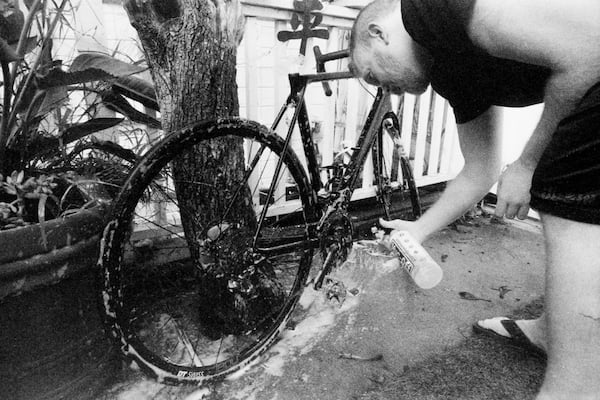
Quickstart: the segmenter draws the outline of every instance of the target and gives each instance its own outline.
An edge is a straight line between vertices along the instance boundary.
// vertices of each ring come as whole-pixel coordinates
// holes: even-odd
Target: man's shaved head
[[[353,54],[355,50],[363,47],[367,47],[371,36],[368,29],[369,24],[380,17],[388,14],[396,7],[400,0],[374,0],[362,9],[357,16],[351,31],[349,47],[350,51],[350,59],[349,68],[351,72],[356,73],[356,68],[353,62]]]
[[[356,46],[363,45],[366,43],[369,37],[368,28],[369,23],[381,16],[389,14],[394,8],[400,0],[375,0],[363,8],[358,14],[352,29],[351,31],[350,44],[350,50],[353,51]]]
[[[356,18],[351,32],[349,69],[355,77],[363,79],[367,83],[384,88],[395,94],[406,92],[417,94],[423,93],[429,84],[428,71],[432,63],[432,59],[429,53],[414,41],[404,26],[402,18],[401,0],[375,0],[364,8]]]

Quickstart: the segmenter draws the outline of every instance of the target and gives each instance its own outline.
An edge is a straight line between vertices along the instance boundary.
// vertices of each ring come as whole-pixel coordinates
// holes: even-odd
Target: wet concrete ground
[[[280,341],[257,363],[223,383],[207,388],[165,386],[147,379],[138,372],[126,371],[122,380],[107,392],[101,399],[173,399],[306,400],[310,399],[337,400],[360,399],[363,394],[386,385],[387,374],[409,368],[413,364],[459,343],[471,334],[471,324],[479,319],[502,315],[541,296],[543,291],[543,243],[538,224],[531,221],[502,224],[491,223],[489,218],[477,218],[472,226],[460,225],[455,229],[448,228],[429,239],[424,245],[444,269],[444,278],[438,286],[429,290],[418,289],[404,271],[385,264],[391,257],[382,253],[373,242],[357,243],[348,261],[334,273],[333,277],[342,281],[349,292],[342,303],[326,299],[324,293],[307,288],[302,298],[294,330],[287,330]],[[460,296],[459,292],[467,292],[481,300],[467,300]],[[373,359],[369,361],[354,358]]]

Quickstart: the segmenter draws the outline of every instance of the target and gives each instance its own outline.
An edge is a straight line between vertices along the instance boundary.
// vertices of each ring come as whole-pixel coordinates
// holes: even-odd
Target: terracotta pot
[[[120,364],[118,356],[103,332],[96,291],[96,263],[104,209],[97,208],[80,212],[68,217],[16,229],[0,231],[0,379],[1,397],[7,399],[91,399],[114,377]]]

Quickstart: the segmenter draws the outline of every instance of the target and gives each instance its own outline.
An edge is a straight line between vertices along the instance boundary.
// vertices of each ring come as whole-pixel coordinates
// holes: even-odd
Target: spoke
[[[174,316],[178,314],[178,310],[183,310],[183,304],[176,305],[173,307],[172,301],[177,301],[179,293],[177,282],[173,280],[171,276],[167,275],[165,279],[158,279],[159,290],[158,294],[164,303],[164,310],[167,317],[157,331],[164,333],[167,325],[172,325],[176,332],[178,341],[184,346],[185,350],[191,358],[195,366],[203,366],[202,360],[198,357],[190,340],[184,328]],[[173,349],[165,349],[167,351],[165,355],[166,356],[173,353]],[[150,305],[150,308],[155,308],[157,305]],[[176,343],[174,349],[178,349]]]
[[[201,359],[197,355],[193,346],[186,333],[182,331],[181,330],[182,339],[183,343],[192,359],[194,366],[199,367],[203,366],[204,364]],[[181,328],[177,327],[178,331]]]
[[[166,193],[165,192],[165,196],[175,204],[179,210],[181,217],[186,217],[194,220],[195,224],[200,227],[200,230],[205,229],[200,222],[199,218],[191,211],[187,211],[187,208],[181,207],[177,199]],[[213,187],[213,185],[203,182],[197,181],[177,180],[177,182],[182,183],[189,184],[193,184],[201,186]],[[174,186],[176,181],[176,180],[172,173],[170,176]],[[188,171],[185,171],[187,175],[189,175]],[[175,193],[175,190],[173,190],[172,193]]]
[[[195,349],[199,347],[199,344],[201,339],[201,335],[199,334],[197,334],[197,337],[195,345],[192,347]]]
[[[257,184],[252,193],[252,197],[253,196],[256,194],[256,190],[259,190],[260,186],[260,183],[264,175],[266,169],[267,169],[269,158],[270,160],[270,153],[263,164],[262,169],[260,172],[260,173],[257,178]],[[268,198],[267,201],[268,203]]]
[[[173,323],[179,335],[180,340],[184,346],[192,360],[194,366],[199,367],[204,365],[204,364],[195,351],[195,349],[190,340],[186,332],[182,329],[177,321],[173,318]]]
[[[172,308],[170,303],[166,303],[166,310],[177,332],[180,341],[183,345],[191,358],[193,363],[195,367],[203,366],[202,360],[199,358],[185,330],[179,323],[176,318],[172,317],[177,311]],[[164,286],[161,280],[161,286],[164,292]],[[182,303],[178,306],[182,309]],[[169,279],[170,283],[173,281]]]
[[[252,241],[252,247],[256,247],[256,242],[258,239],[260,228],[264,221],[267,216],[267,212],[269,208],[270,199],[274,192],[276,187],[279,183],[280,176],[284,163],[281,157],[277,162],[277,167],[275,167],[275,172],[273,180],[269,186],[269,190],[267,193],[267,200],[265,205],[261,211],[260,215],[258,219],[258,227],[256,232]],[[286,142],[286,146],[284,148],[286,151],[288,142]]]
[[[219,346],[215,360],[215,363],[213,364],[218,364],[218,362],[222,346],[223,342],[223,337],[220,339]]]
[[[165,177],[161,180],[169,180],[173,183],[173,188],[169,188],[168,184],[164,186],[153,182],[149,187],[151,191],[153,189],[165,198],[165,204],[169,201],[176,206],[179,213],[182,218],[189,218],[194,220],[195,224],[203,228],[197,216],[191,211],[184,207],[181,207],[176,197],[175,186],[174,188],[175,182],[180,184],[201,186],[210,187],[214,187],[211,184],[194,180],[187,180],[175,179],[173,172],[170,170],[164,173]],[[189,175],[188,171],[183,171],[184,172]],[[155,225],[160,227],[160,225],[156,224]]]
[[[163,330],[171,321],[176,327],[176,322],[173,322],[173,318],[170,313],[167,312],[167,317],[164,322],[160,328],[160,332],[164,335]],[[177,348],[177,343],[174,343],[172,347],[173,348],[170,348],[166,349],[166,353],[165,358],[169,358],[166,356],[169,355],[173,353]],[[158,338],[159,342],[164,337],[160,336]]]
[[[222,217],[220,223],[224,222],[225,218],[229,213],[234,204],[235,201],[241,192],[250,176],[253,171],[254,166],[258,163],[260,156],[266,147],[263,143],[262,146],[257,153],[245,174],[243,179],[241,183],[237,185],[237,189],[232,198],[228,207]]]
[[[258,216],[263,212],[262,210],[266,207],[267,209],[271,202],[270,199],[266,199],[266,201],[262,209],[258,211],[257,216]],[[277,203],[280,200],[285,197],[285,192],[284,192],[277,198],[273,198],[273,203]],[[275,188],[276,187],[281,183],[281,179],[283,178],[284,174],[280,173],[275,184]],[[258,184],[255,190],[258,189]],[[262,179],[262,175],[261,173],[261,177]],[[255,192],[253,192],[254,196]],[[269,184],[272,185],[272,184],[273,183]]]
[[[233,196],[226,210],[220,218],[219,225],[223,224],[232,209],[236,199],[245,187],[253,172],[255,167],[257,166],[264,151],[267,146],[263,143],[261,143],[261,147],[258,150],[256,154],[245,172],[242,182],[238,183],[236,191]],[[252,191],[249,197],[253,198],[256,192],[260,185],[258,183],[253,193]],[[266,161],[258,181],[259,183],[266,168],[267,164]],[[251,141],[250,155],[252,153],[252,148],[255,142]],[[258,226],[257,230],[261,228]]]
[[[167,187],[169,186],[154,184],[151,187],[155,189],[158,192],[167,200],[171,201],[180,211],[182,210],[178,203],[177,199],[170,194],[175,192]],[[191,214],[188,216],[193,217]],[[168,201],[164,201],[165,204]],[[158,224],[155,225],[159,226]],[[150,197],[152,197],[151,194]],[[147,221],[150,222],[152,221]]]
[[[173,235],[183,237],[181,234],[182,232],[180,231],[178,232],[174,230],[168,229],[163,225],[156,222],[155,221],[143,216],[138,214],[137,218],[142,220],[159,228]]]

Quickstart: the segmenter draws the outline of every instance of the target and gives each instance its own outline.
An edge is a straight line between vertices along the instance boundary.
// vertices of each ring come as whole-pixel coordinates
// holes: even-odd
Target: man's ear
[[[378,38],[382,40],[383,40],[386,45],[389,44],[388,34],[385,32],[382,26],[376,23],[370,23],[368,26],[368,31],[369,35],[373,38]]]

